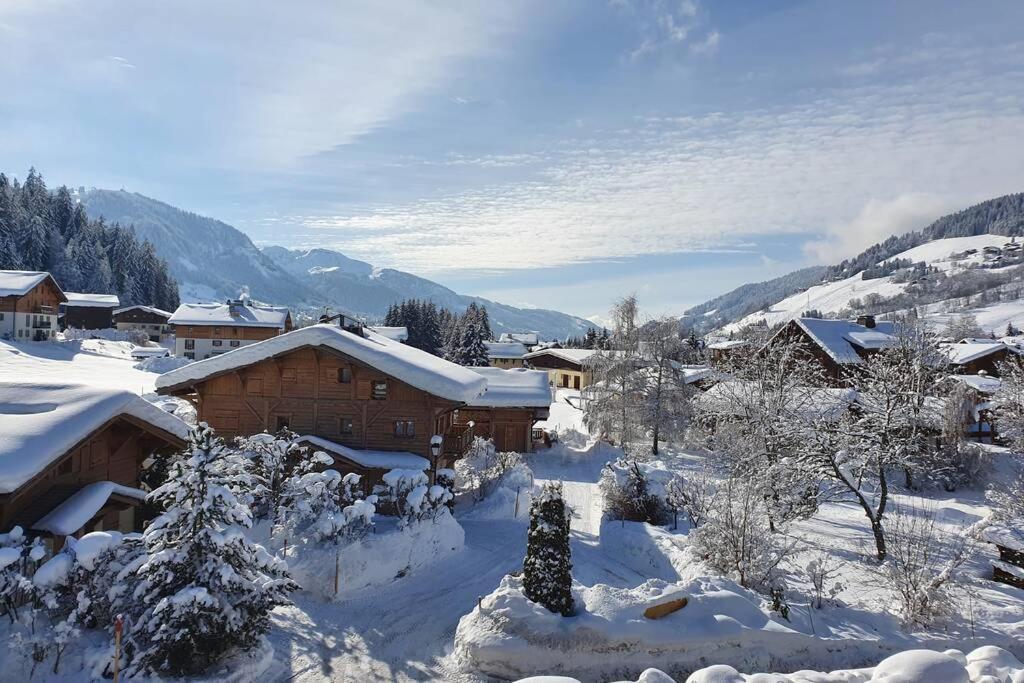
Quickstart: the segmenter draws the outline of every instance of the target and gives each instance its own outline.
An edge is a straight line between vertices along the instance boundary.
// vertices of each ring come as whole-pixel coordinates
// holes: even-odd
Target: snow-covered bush
[[[957,613],[959,603],[962,565],[969,559],[976,542],[971,529],[955,534],[945,532],[938,526],[935,509],[903,506],[895,510],[891,516],[887,529],[888,552],[886,561],[878,568],[881,584],[890,591],[901,618],[907,625],[929,626],[942,619]]]
[[[399,520],[399,528],[403,528],[425,519],[434,519],[442,513],[449,514],[448,506],[454,497],[451,490],[439,484],[430,485],[428,476],[423,471],[395,469],[386,473],[383,477],[384,484],[387,488],[386,497]]]
[[[252,500],[251,507],[255,518],[268,518],[278,510],[285,481],[299,465],[308,449],[299,445],[297,441],[298,435],[284,428],[276,434],[263,433],[235,439],[234,445],[251,464],[251,472],[258,482],[251,494]]]
[[[665,504],[673,513],[675,528],[678,524],[676,517],[680,510],[685,513],[691,527],[695,528],[703,524],[710,515],[710,510],[714,495],[714,487],[712,479],[707,473],[702,471],[685,477],[679,474],[673,475],[665,484]]]
[[[544,606],[550,611],[569,617],[573,612],[571,551],[569,542],[570,512],[563,499],[561,482],[547,482],[531,504],[527,549],[523,567],[523,593],[530,600]]]
[[[1013,520],[1024,520],[1024,465],[1018,463],[1010,474],[992,482],[986,493],[986,497],[997,521],[1006,522]]]
[[[233,455],[203,422],[191,433],[187,458],[173,465],[169,481],[149,495],[165,510],[142,534],[146,555],[136,574],[140,582],[134,593],[133,628],[130,638],[136,651],[126,673],[136,676],[151,674],[190,675],[200,673],[232,653],[254,647],[269,628],[269,612],[276,606],[289,604],[288,594],[298,587],[288,576],[286,564],[246,539],[241,529],[252,526],[251,511],[233,494],[233,488],[243,485],[242,476],[225,460]]]
[[[24,575],[28,564],[37,562],[45,556],[45,551],[38,539],[30,540],[26,537],[21,527],[15,526],[10,532],[0,535],[0,605],[9,617],[12,624],[17,620],[19,607],[34,598],[32,582]]]
[[[713,569],[737,582],[743,587],[766,591],[774,587],[779,565],[793,549],[792,542],[787,542],[778,528],[773,532],[761,498],[761,491],[755,484],[730,477],[723,482],[714,498],[706,521],[690,533],[690,540],[695,552]]]
[[[664,524],[669,520],[664,499],[652,492],[646,468],[636,461],[628,461],[621,459],[613,463],[608,463],[602,471],[599,487],[603,497],[605,515],[610,519],[644,522],[657,525]]]
[[[825,552],[820,552],[809,560],[804,567],[804,572],[812,588],[811,605],[818,609],[822,609],[827,602],[835,602],[839,593],[843,590],[844,586],[837,578],[840,572],[840,562],[835,556]]]
[[[323,471],[297,472],[285,481],[280,495],[277,515],[278,525],[278,533],[286,538],[308,537],[316,541],[321,541],[334,537],[335,521],[340,514],[339,497],[339,487],[342,480],[341,476],[336,470],[328,469]]]
[[[497,452],[492,440],[476,436],[465,455],[455,463],[455,479],[461,489],[470,493],[474,501],[479,501],[488,496],[501,485],[501,480],[507,471],[523,463],[522,456],[516,452]]]

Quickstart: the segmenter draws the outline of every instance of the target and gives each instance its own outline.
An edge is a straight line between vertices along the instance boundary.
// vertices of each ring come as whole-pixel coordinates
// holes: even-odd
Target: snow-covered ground
[[[135,345],[129,342],[92,339],[85,340],[46,342],[20,342],[0,341],[0,377],[87,384],[94,386],[124,389],[141,395],[152,392],[157,374],[134,368],[138,361],[130,357]]]

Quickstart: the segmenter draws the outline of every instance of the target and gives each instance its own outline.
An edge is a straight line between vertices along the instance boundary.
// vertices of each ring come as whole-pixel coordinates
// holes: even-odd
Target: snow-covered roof
[[[796,322],[833,360],[840,364],[860,364],[862,360],[855,347],[872,350],[882,348],[894,343],[895,326],[893,322],[878,321],[873,329],[852,321],[811,318],[798,318]]]
[[[218,303],[208,304],[184,303],[179,306],[169,319],[169,324],[201,326],[218,325],[241,327],[274,327],[284,330],[289,314],[289,308],[265,306],[251,304],[238,304]]]
[[[527,354],[523,357],[529,359],[538,357],[544,355],[550,355],[574,363],[583,364],[598,351],[591,349],[544,348]]]
[[[800,388],[793,392],[791,408],[795,413],[807,418],[822,418],[836,420],[858,400],[858,392],[849,388],[826,388],[809,386]],[[695,404],[710,413],[745,417],[744,408],[756,404],[760,385],[754,382],[733,379],[717,383],[695,399]],[[768,389],[769,394],[774,389]]]
[[[219,374],[257,363],[305,347],[325,347],[347,355],[365,364],[426,392],[455,401],[468,402],[480,394],[486,387],[486,380],[477,373],[418,349],[370,332],[364,337],[330,324],[317,324],[277,336],[267,340],[240,347],[223,354],[195,362],[162,375],[155,382],[158,390],[195,383]]]
[[[388,338],[394,341],[403,342],[408,341],[408,328],[404,326],[370,326],[369,329],[377,334]]]
[[[139,310],[167,318],[170,318],[173,314],[170,312],[150,306],[140,305],[136,305],[115,309],[112,314],[115,316],[133,310]]]
[[[707,379],[718,372],[708,366],[698,365],[679,365],[677,369],[682,379],[684,384],[689,384]]]
[[[2,270],[0,273],[0,297],[15,296],[21,296],[27,293],[49,277],[49,272],[35,271]]]
[[[489,367],[473,367],[472,370],[486,378],[487,387],[483,394],[467,403],[474,407],[549,407],[552,399],[548,373],[542,370],[531,370],[523,368],[505,369]]]
[[[102,481],[89,484],[73,494],[32,526],[33,530],[48,532],[57,535],[65,536],[74,534],[92,519],[102,508],[114,493],[139,500],[145,500],[147,493],[139,489],[125,486],[109,481]]]
[[[484,342],[487,352],[488,358],[515,359],[523,358],[528,352],[526,346],[520,342],[512,341],[501,341],[497,342]]]
[[[111,419],[121,415],[128,415],[150,424],[183,440],[187,439],[189,428],[183,421],[126,390],[66,383],[48,383],[0,380],[0,493],[12,492],[38,474],[82,440]]]
[[[707,349],[716,350],[729,350],[745,346],[749,343],[745,340],[721,340],[723,341],[712,342],[706,346]]]
[[[425,470],[430,467],[430,462],[425,458],[410,452],[355,449],[317,436],[305,435],[297,440],[345,458],[363,467],[374,469],[400,469]]]
[[[999,339],[981,338],[964,338],[956,343],[963,344],[997,344],[1001,343]]]
[[[1002,383],[999,378],[986,375],[950,375],[949,380],[958,381],[979,392],[989,394],[994,393],[1000,388]]]
[[[998,341],[993,342],[989,341],[984,343],[966,343],[962,342],[953,344],[948,344],[941,347],[942,350],[954,365],[963,365],[995,353],[1008,351],[1010,347]]]
[[[119,306],[120,302],[117,295],[109,294],[77,293],[73,292],[64,292],[67,299],[66,305],[80,307],[115,308]]]
[[[1015,551],[1024,552],[1024,527],[1017,524],[1011,525],[994,525],[985,529],[982,535],[987,541]],[[1018,522],[1024,522],[1024,520],[1015,520]]]
[[[539,342],[539,333],[535,331],[531,331],[529,332],[522,332],[502,333],[499,338],[498,342],[518,342],[528,346],[536,346]]]

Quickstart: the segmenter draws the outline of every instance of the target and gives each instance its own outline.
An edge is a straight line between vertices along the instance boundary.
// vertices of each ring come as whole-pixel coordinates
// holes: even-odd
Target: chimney
[[[869,329],[872,329],[876,327],[876,323],[875,316],[871,315],[863,315],[858,317],[856,321],[857,324]]]

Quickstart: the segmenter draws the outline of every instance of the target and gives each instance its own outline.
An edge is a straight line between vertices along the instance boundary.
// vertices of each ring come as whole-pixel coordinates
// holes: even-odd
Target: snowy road
[[[445,657],[451,646],[459,619],[474,608],[477,598],[493,591],[504,575],[521,567],[525,551],[526,525],[517,521],[460,521],[467,532],[465,551],[404,579],[343,602],[329,604],[299,597],[296,606],[275,611],[271,640],[275,648],[275,666],[268,681],[418,681],[429,680],[474,681],[479,679],[451,670]],[[644,578],[602,553],[597,543],[600,518],[600,499],[596,484],[600,471],[600,461],[564,461],[560,458],[544,461],[538,454],[532,463],[540,480],[556,477],[565,481],[565,496],[578,513],[573,522],[572,546],[575,578],[585,584],[638,585]]]

